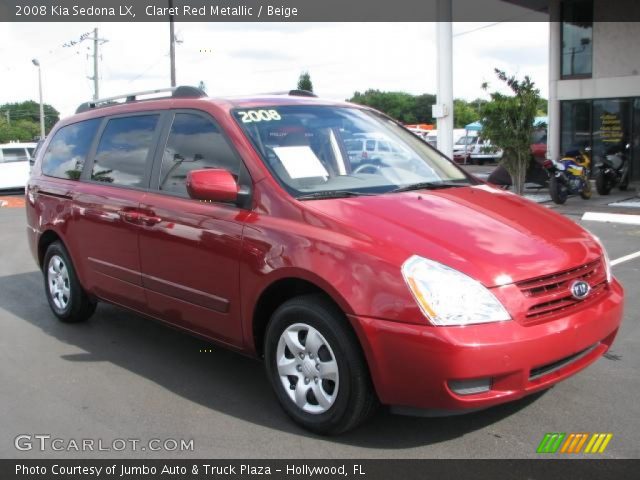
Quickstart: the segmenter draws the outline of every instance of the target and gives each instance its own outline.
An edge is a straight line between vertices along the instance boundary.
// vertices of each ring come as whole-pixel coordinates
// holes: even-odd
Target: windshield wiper
[[[357,192],[345,190],[338,190],[334,191],[320,191],[301,195],[295,198],[299,200],[327,199],[336,198],[344,198],[362,196],[370,196],[375,194],[371,193]]]
[[[422,182],[408,185],[391,190],[389,193],[403,192],[417,190],[430,190],[450,188],[470,186],[472,184],[466,181],[462,182],[452,182],[440,181],[436,182],[430,181],[432,182]]]

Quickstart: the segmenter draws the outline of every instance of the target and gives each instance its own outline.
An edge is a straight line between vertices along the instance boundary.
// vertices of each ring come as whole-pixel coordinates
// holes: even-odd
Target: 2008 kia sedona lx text
[[[296,422],[318,433],[340,433],[359,425],[380,403],[408,413],[447,414],[486,408],[545,389],[590,365],[610,348],[622,319],[623,289],[611,274],[608,256],[598,240],[570,220],[511,193],[496,189],[470,176],[429,145],[386,116],[362,106],[320,100],[305,91],[247,98],[213,99],[193,87],[177,87],[160,99],[134,94],[82,104],[75,115],[58,123],[40,150],[26,190],[29,244],[44,275],[45,292],[53,313],[65,323],[89,319],[99,300],[116,304],[264,360],[266,371],[281,406]]]

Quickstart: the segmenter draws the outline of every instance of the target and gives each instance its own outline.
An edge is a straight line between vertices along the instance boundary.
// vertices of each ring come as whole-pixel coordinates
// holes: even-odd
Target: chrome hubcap
[[[65,310],[69,304],[70,298],[70,287],[68,271],[63,259],[57,255],[53,255],[49,261],[47,272],[47,276],[49,292],[56,308],[60,310]]]
[[[298,323],[290,326],[281,334],[276,353],[276,359],[279,376],[283,386],[290,398],[299,408],[308,413],[321,414],[329,410],[336,400],[339,386],[339,373],[335,355],[329,344],[319,331],[306,324]]]

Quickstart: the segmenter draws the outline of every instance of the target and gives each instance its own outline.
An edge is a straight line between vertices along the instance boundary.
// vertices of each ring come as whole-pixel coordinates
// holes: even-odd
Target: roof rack
[[[300,89],[293,89],[295,90],[290,90],[287,95],[294,96],[314,97],[318,96],[312,92],[312,91]]]
[[[270,92],[262,94],[260,95],[282,95],[295,96],[312,97],[316,97],[317,99],[317,95],[312,92],[307,90],[295,89],[294,90],[284,91]]]
[[[138,96],[151,95],[160,93],[171,92],[171,94],[164,97],[155,97],[149,100],[160,98],[201,98],[207,96],[205,92],[198,88],[190,86],[179,86],[177,87],[165,88],[131,93],[94,100],[80,104],[76,110],[76,113],[80,113],[94,109],[109,106],[123,102],[116,101],[124,99],[124,103],[139,101]]]

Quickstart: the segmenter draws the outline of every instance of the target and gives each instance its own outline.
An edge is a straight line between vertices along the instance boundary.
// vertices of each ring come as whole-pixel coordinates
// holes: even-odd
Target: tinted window
[[[159,182],[159,189],[187,196],[186,183],[187,173],[192,170],[210,168],[225,169],[237,176],[240,164],[238,158],[231,149],[219,129],[211,120],[196,114],[179,113],[175,115],[164,152]]]
[[[27,161],[28,159],[25,148],[3,148],[2,151],[3,155],[0,161],[4,163],[13,162]]]
[[[391,151],[389,145],[385,142],[379,142],[378,145],[379,150],[385,152]]]
[[[562,77],[581,76],[590,76],[592,72],[592,41],[593,19],[593,4],[592,0],[575,0],[562,2],[562,57],[561,61],[562,65]]]
[[[363,145],[362,141],[360,140],[347,140],[346,139],[345,144],[347,151],[352,152],[354,151],[359,152],[357,151],[362,151]]]
[[[62,178],[68,178],[77,180],[80,176],[84,163],[100,121],[99,119],[95,119],[77,123],[60,128],[56,133],[49,144],[42,162],[42,172],[46,175]]]
[[[367,140],[366,143],[366,150],[369,151],[374,151],[375,149],[375,141],[373,140]]]
[[[144,115],[110,119],[103,133],[97,150],[92,172],[92,180],[127,186],[142,186],[147,157],[151,146],[155,129],[160,115]]]

